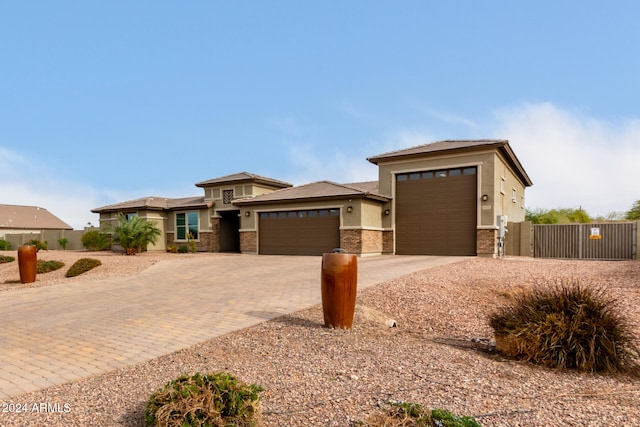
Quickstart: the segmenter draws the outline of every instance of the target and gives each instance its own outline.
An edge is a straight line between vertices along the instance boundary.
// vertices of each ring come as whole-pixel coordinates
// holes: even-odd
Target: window
[[[463,174],[466,175],[475,175],[476,173],[476,168],[474,167],[470,168],[466,168],[463,170]]]
[[[231,189],[227,190],[223,190],[223,204],[231,204],[234,196],[234,191]]]
[[[198,212],[194,211],[195,212],[190,212],[176,213],[176,240],[187,240],[188,236],[188,233],[191,233],[193,239],[197,240],[199,235],[198,218]]]
[[[447,172],[446,170],[436,171],[435,174],[436,178],[446,178],[447,176]]]
[[[505,194],[505,178],[503,177],[501,177],[500,188],[500,192],[503,194]]]
[[[461,170],[459,169],[453,169],[449,171],[449,176],[460,176],[461,174]]]
[[[124,215],[127,221],[129,221],[133,218],[138,216],[137,213],[125,213]]]

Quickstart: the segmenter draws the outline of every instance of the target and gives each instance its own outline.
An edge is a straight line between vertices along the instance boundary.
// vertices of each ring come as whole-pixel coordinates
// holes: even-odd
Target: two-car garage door
[[[427,255],[476,255],[477,211],[477,180],[475,167],[396,174],[396,199],[395,203],[396,219],[396,254]]]
[[[329,252],[340,246],[340,209],[312,209],[310,210],[301,210],[270,212],[263,212],[259,214],[259,253],[271,255],[319,255]]]

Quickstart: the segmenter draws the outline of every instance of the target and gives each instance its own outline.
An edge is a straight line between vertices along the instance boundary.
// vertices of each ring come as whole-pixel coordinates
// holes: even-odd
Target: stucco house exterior
[[[464,255],[494,256],[498,253],[500,218],[515,222],[524,221],[524,193],[532,182],[506,140],[455,140],[441,141],[373,156],[366,160],[378,166],[378,181],[341,184],[330,181],[321,181],[299,186],[245,172],[196,183],[203,191],[202,196],[176,199],[148,197],[97,208],[91,212],[100,213],[100,222],[113,221],[118,213],[137,215],[156,222],[166,238],[147,250],[164,250],[169,245],[186,245],[189,231],[194,237],[199,251],[230,251],[255,254],[318,255],[338,247],[361,256],[385,254]]]

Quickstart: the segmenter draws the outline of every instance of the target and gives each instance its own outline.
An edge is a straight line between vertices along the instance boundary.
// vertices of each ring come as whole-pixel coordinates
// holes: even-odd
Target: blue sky
[[[528,208],[581,207],[596,216],[629,209],[640,196],[640,54],[639,2],[632,1],[397,1],[189,1],[82,2],[63,1],[0,2],[0,203],[43,206],[76,228],[98,219],[89,209],[116,202],[150,195],[172,197],[202,194],[195,182],[243,171],[301,184],[324,179],[347,182],[377,179],[376,168],[365,157],[405,147],[446,139],[507,138],[534,182],[525,199]]]

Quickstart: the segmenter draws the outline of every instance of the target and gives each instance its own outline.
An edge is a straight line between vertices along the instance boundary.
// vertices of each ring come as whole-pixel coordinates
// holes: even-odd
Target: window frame
[[[195,231],[194,241],[199,241],[200,233],[200,218],[199,211],[183,211],[175,213],[175,241],[188,241],[188,233]],[[189,220],[190,215],[195,215],[196,219],[196,224],[191,224]],[[184,216],[184,224],[182,225],[179,224],[179,216]],[[180,237],[180,229],[184,228],[183,229],[184,237]]]

